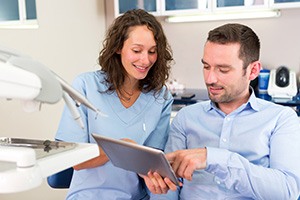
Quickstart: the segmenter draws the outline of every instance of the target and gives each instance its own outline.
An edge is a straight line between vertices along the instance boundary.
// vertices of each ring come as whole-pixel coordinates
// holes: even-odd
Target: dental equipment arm
[[[81,94],[60,77],[42,64],[25,55],[21,54],[10,49],[0,47],[0,97],[8,99],[19,99],[23,101],[23,106],[24,110],[29,112],[39,110],[41,103],[46,103],[53,104],[58,102],[62,98],[64,99],[72,114],[77,114],[73,116],[75,120],[79,122],[79,125],[83,128],[82,123],[76,119],[78,119],[78,111],[74,110],[75,109],[82,104],[99,114],[101,112]],[[68,93],[68,98],[63,94]],[[71,98],[74,102],[70,101]],[[72,104],[77,106],[70,105]]]

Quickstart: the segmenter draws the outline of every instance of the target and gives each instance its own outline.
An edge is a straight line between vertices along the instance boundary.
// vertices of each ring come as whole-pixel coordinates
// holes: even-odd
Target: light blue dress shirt
[[[300,188],[300,122],[295,111],[288,107],[282,106],[257,98],[252,94],[248,102],[237,109],[233,112],[227,115],[220,110],[210,101],[201,102],[184,108],[180,110],[171,125],[169,137],[166,147],[166,152],[170,152],[182,149],[202,148],[207,147],[207,168],[204,170],[199,170],[195,171],[191,181],[183,180],[183,187],[175,193],[170,191],[167,195],[155,195],[150,199],[170,199],[193,200],[203,199],[207,200],[228,199],[250,199],[279,200],[298,199]]]
[[[94,72],[90,72],[79,75],[74,81],[73,86],[79,91],[93,104],[108,116],[98,115],[93,111],[81,105],[79,108],[85,127],[83,131],[73,118],[69,110],[65,108],[62,116],[56,136],[57,140],[73,142],[96,143],[92,137],[91,133],[99,134],[117,139],[126,138],[130,138],[138,143],[160,149],[164,149],[168,136],[171,107],[173,100],[172,96],[168,90],[164,87],[155,97],[152,92],[146,93],[141,93],[135,103],[130,108],[124,108],[115,92],[107,93],[100,92],[106,90],[107,86],[104,82],[105,75],[99,71]],[[146,198],[147,194],[145,189],[137,174],[113,166],[110,161],[102,166],[90,169],[75,171],[72,180],[68,194],[66,199],[79,200],[94,200],[98,199],[109,200],[136,200]]]

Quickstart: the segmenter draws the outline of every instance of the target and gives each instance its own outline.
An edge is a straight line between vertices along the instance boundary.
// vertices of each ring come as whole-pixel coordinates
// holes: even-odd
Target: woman
[[[84,142],[95,143],[90,133],[99,134],[117,139],[125,138],[140,144],[160,149],[164,149],[167,138],[171,108],[173,100],[172,96],[165,86],[166,81],[169,76],[172,53],[160,24],[154,16],[142,10],[131,10],[116,19],[109,29],[103,44],[103,48],[99,56],[99,64],[103,67],[99,71],[83,73],[76,78],[73,84],[75,88],[85,95],[87,99],[106,115],[99,115],[83,106],[79,108],[86,128],[82,130],[73,119],[69,111],[65,108],[55,139],[72,142]],[[68,194],[67,199],[106,199],[147,199],[148,196],[140,178],[137,174],[113,166],[104,152],[100,148],[100,156],[78,165],[74,167],[74,173]]]

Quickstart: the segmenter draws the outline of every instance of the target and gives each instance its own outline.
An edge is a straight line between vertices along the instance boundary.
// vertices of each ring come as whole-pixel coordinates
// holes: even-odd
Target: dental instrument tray
[[[37,159],[38,159],[55,154],[65,151],[70,150],[76,147],[76,143],[65,142],[57,141],[44,140],[28,139],[18,138],[0,137],[0,146],[21,147],[33,148],[35,150]]]

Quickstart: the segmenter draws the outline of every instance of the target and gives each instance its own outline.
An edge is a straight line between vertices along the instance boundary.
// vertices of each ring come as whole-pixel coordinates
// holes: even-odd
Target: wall
[[[260,38],[261,44],[261,55],[260,59],[264,67],[270,69],[275,68],[281,65],[285,65],[294,70],[299,74],[300,68],[300,27],[297,25],[300,24],[300,9],[288,9],[281,11],[281,15],[279,18],[263,19],[242,20],[226,21],[205,22],[179,23],[173,24],[162,21],[163,26],[168,39],[172,47],[176,63],[173,67],[172,72],[172,77],[189,88],[205,88],[202,73],[202,67],[201,60],[203,52],[203,47],[206,40],[208,31],[222,24],[230,22],[238,22],[249,26],[257,33]]]
[[[0,29],[0,44],[20,51],[29,55],[47,66],[70,83],[78,73],[97,69],[97,58],[103,38],[105,30],[105,19],[104,0],[36,0],[39,25],[39,29],[21,30]],[[15,137],[45,139],[53,139],[57,128],[61,113],[64,104],[62,100],[57,104],[51,105],[42,105],[41,112],[31,113],[26,113],[22,111],[20,102],[16,101],[7,101],[0,98],[0,119],[1,123],[0,130],[0,137]],[[55,190],[50,188],[45,181],[42,186],[35,189],[24,192],[11,194],[0,194],[0,200],[41,199],[47,200],[60,199],[65,199],[66,190]]]

